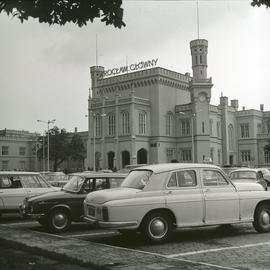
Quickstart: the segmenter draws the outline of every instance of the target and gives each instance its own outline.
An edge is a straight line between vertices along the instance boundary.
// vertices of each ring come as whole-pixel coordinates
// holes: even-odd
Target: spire
[[[200,38],[200,34],[199,19],[199,0],[197,0],[196,4],[197,8],[197,36],[199,40]]]

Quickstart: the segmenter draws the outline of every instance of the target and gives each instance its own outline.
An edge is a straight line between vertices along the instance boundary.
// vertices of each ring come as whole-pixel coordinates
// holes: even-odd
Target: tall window
[[[25,170],[25,161],[20,161],[20,170]]]
[[[229,146],[229,150],[233,150],[234,148],[234,135],[233,126],[231,123],[228,127],[228,132]]]
[[[144,112],[140,112],[139,115],[139,134],[145,134],[146,132],[146,113]]]
[[[108,119],[108,124],[109,128],[108,131],[108,135],[111,136],[115,135],[115,114],[109,114]]]
[[[244,150],[246,151],[241,151],[241,161],[244,162],[250,161],[250,154],[251,154],[250,150]]]
[[[220,137],[220,122],[218,120],[217,125],[217,137]]]
[[[265,163],[270,163],[270,151],[265,151],[264,153]]]
[[[219,148],[218,153],[218,164],[221,164],[221,150]]]
[[[203,121],[202,123],[202,133],[206,132],[205,131],[205,126]]]
[[[167,112],[166,119],[166,135],[168,136],[172,135],[171,132],[172,134],[171,128],[172,130],[172,114],[170,111],[168,114]]]
[[[270,120],[268,120],[267,123],[267,132],[269,135],[270,131]]]
[[[9,169],[8,166],[8,161],[7,160],[3,160],[2,163],[2,170],[8,170]]]
[[[181,133],[183,136],[188,135],[190,135],[191,132],[190,119],[182,119],[181,122]]]
[[[101,135],[101,115],[97,114],[96,117],[96,124],[95,122],[96,126],[96,137],[100,137]]]
[[[210,151],[210,156],[213,163],[214,161],[214,148],[211,148]]]
[[[244,124],[240,124],[241,136],[242,138],[249,137],[249,124],[247,123],[242,123]]]
[[[25,155],[26,153],[26,148],[24,147],[19,147],[19,155]]]
[[[8,155],[9,153],[9,147],[7,146],[2,146],[2,155]]]
[[[213,133],[213,119],[210,119],[209,126],[210,131],[210,135],[214,134]]]
[[[130,133],[129,118],[129,112],[125,111],[123,112],[122,112],[121,116],[122,130],[122,134],[126,134]]]

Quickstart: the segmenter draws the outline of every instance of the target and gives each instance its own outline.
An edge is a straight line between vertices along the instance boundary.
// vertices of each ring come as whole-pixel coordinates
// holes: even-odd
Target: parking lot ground
[[[245,224],[229,226],[213,226],[204,228],[182,229],[175,232],[171,241],[161,245],[151,245],[146,242],[140,234],[131,237],[124,236],[115,231],[111,231],[91,229],[87,224],[77,224],[71,227],[71,230],[61,235],[53,235],[47,232],[35,222],[19,222],[17,226],[15,221],[8,224],[4,224],[0,225],[0,238],[21,243],[28,246],[37,248],[76,260],[81,264],[87,265],[101,269],[155,269],[159,270],[168,269],[196,269],[261,270],[270,270],[270,234],[260,234],[256,233],[251,224]]]

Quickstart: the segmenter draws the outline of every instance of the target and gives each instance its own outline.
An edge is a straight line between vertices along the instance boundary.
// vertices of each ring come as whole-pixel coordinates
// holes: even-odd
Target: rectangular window
[[[168,182],[167,186],[168,188],[181,187],[192,187],[197,185],[196,176],[195,172],[191,170],[186,170],[188,171],[181,171],[173,172]]]
[[[241,138],[244,138],[249,137],[249,124],[247,123],[242,124],[240,126],[241,134]]]
[[[20,170],[25,170],[25,161],[20,161]]]
[[[129,117],[129,113],[127,112],[123,112],[121,117],[122,123],[122,134],[126,134],[130,133]]]
[[[228,183],[227,181],[220,172],[212,170],[203,170],[202,174],[203,176],[203,182],[204,186],[221,186],[228,185]]]
[[[24,147],[19,147],[19,155],[23,155],[23,157],[26,153],[26,148]]]
[[[241,151],[241,161],[244,162],[250,161],[251,153],[251,151],[249,150],[244,150],[246,151]]]
[[[265,151],[264,153],[265,163],[270,163],[270,151]]]
[[[181,158],[184,163],[185,162],[191,162],[191,149],[183,149],[181,155],[182,153]]]
[[[146,113],[142,112],[140,113],[139,114],[139,134],[145,134],[146,132]]]
[[[96,137],[100,137],[101,135],[101,116],[99,115],[97,115],[95,121],[96,119],[96,124],[95,122],[96,126]]]
[[[191,131],[190,119],[182,119],[181,122],[181,132],[182,136],[190,135]]]
[[[109,124],[109,136],[111,136],[115,135],[115,115],[111,114],[110,114],[108,118]]]
[[[2,170],[8,170],[9,169],[8,164],[9,162],[7,160],[3,160],[2,163]]]
[[[7,146],[2,146],[2,155],[8,155],[9,153],[9,147]]]
[[[220,122],[217,122],[217,137],[220,137]]]

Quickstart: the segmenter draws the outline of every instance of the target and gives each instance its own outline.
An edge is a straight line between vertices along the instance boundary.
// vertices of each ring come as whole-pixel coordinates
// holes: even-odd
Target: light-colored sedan
[[[59,190],[59,188],[54,187],[49,184],[39,173],[32,172],[10,171],[1,171],[0,174],[0,216],[2,213],[19,212],[19,207],[25,199],[26,198],[48,192],[53,191]]]
[[[164,242],[170,237],[172,230],[176,228],[248,222],[253,222],[255,229],[259,232],[270,232],[270,192],[265,190],[259,183],[233,183],[218,166],[204,164],[188,164],[172,163],[167,164],[152,165],[132,170],[122,184],[120,188],[95,192],[88,194],[84,202],[84,218],[87,222],[96,224],[103,228],[114,228],[123,233],[128,233],[138,231],[142,232],[147,239],[153,242]]]

